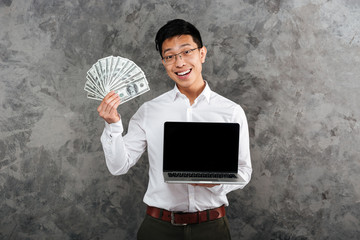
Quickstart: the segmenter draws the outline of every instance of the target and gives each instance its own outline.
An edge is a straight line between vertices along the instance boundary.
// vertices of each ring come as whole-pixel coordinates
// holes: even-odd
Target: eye
[[[165,61],[169,61],[169,60],[173,59],[174,55],[169,55],[171,56],[166,56],[164,57]]]
[[[183,52],[186,56],[187,55],[191,54],[192,50],[186,50]]]

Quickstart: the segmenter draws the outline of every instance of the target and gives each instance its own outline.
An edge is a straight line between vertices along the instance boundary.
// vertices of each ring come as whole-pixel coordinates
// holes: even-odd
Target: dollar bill
[[[121,104],[126,102],[150,90],[147,80],[143,71],[131,60],[121,57],[110,56],[98,60],[87,72],[86,79],[87,80],[83,89],[87,92],[87,98],[101,101],[110,91],[114,91],[120,95],[121,100]]]
[[[120,96],[120,100],[121,100],[120,104],[124,103],[142,94],[150,90],[150,89],[145,79],[143,79],[138,81],[132,82],[119,89],[115,91]]]

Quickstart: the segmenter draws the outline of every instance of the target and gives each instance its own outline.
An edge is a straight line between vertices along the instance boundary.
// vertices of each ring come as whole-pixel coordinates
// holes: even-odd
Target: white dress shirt
[[[149,161],[149,180],[148,187],[143,200],[149,206],[161,208],[171,211],[175,211],[192,212],[210,209],[229,204],[226,195],[229,192],[243,187],[250,181],[252,170],[250,156],[249,143],[248,126],[245,114],[242,108],[237,104],[210,90],[208,83],[207,85],[191,106],[188,98],[178,90],[176,86],[170,91],[161,95],[154,99],[143,104],[130,120],[127,134],[123,137],[123,126],[121,121],[111,124],[105,123],[105,127],[101,139],[108,169],[114,175],[118,175],[125,174],[139,159],[147,148]],[[193,186],[189,184],[169,184],[164,182],[162,170],[163,141],[164,121],[203,122],[235,122],[240,124],[239,158],[238,165],[238,172],[246,182],[242,185],[218,185],[211,188],[199,186]],[[186,151],[186,142],[181,146],[179,146],[179,151]]]

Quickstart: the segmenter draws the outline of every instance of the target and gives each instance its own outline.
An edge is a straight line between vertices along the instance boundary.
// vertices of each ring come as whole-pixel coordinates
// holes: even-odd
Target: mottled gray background
[[[153,0],[96,1],[92,0],[0,0],[0,239],[133,239],[145,213],[145,205],[141,202],[147,183],[147,159],[145,153],[142,159],[127,175],[114,177],[107,171],[99,138],[105,125],[95,111],[99,102],[87,99],[83,90],[86,71],[100,58],[111,55],[119,55],[133,60],[145,71],[152,91],[119,107],[126,127],[129,119],[141,104],[172,88],[174,84],[167,76],[154,46],[155,32],[167,21],[174,18],[183,18],[192,22],[200,29],[209,51],[203,74],[214,90],[240,104],[248,116],[254,172],[252,180],[246,188],[229,194],[230,204],[228,211],[233,239],[360,239],[360,137],[360,108],[360,0],[228,0],[199,0],[195,1]]]

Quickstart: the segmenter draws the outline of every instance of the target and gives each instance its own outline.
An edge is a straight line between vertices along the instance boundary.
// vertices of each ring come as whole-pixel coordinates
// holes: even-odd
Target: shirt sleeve
[[[225,195],[230,192],[235,190],[244,188],[250,181],[252,172],[252,167],[250,154],[249,139],[249,134],[248,125],[245,113],[241,107],[237,105],[234,110],[233,118],[233,122],[237,122],[240,126],[239,143],[238,171],[238,174],[246,181],[242,184],[236,185],[222,184],[208,189],[215,194],[221,195]]]
[[[101,137],[101,141],[105,157],[107,167],[111,174],[116,175],[121,175],[127,173],[130,168],[136,164],[145,150],[147,145],[145,132],[143,128],[144,114],[144,106],[139,108],[139,109],[130,120],[127,134],[123,137],[123,127],[122,120],[115,123],[109,124],[105,122],[105,127]]]

